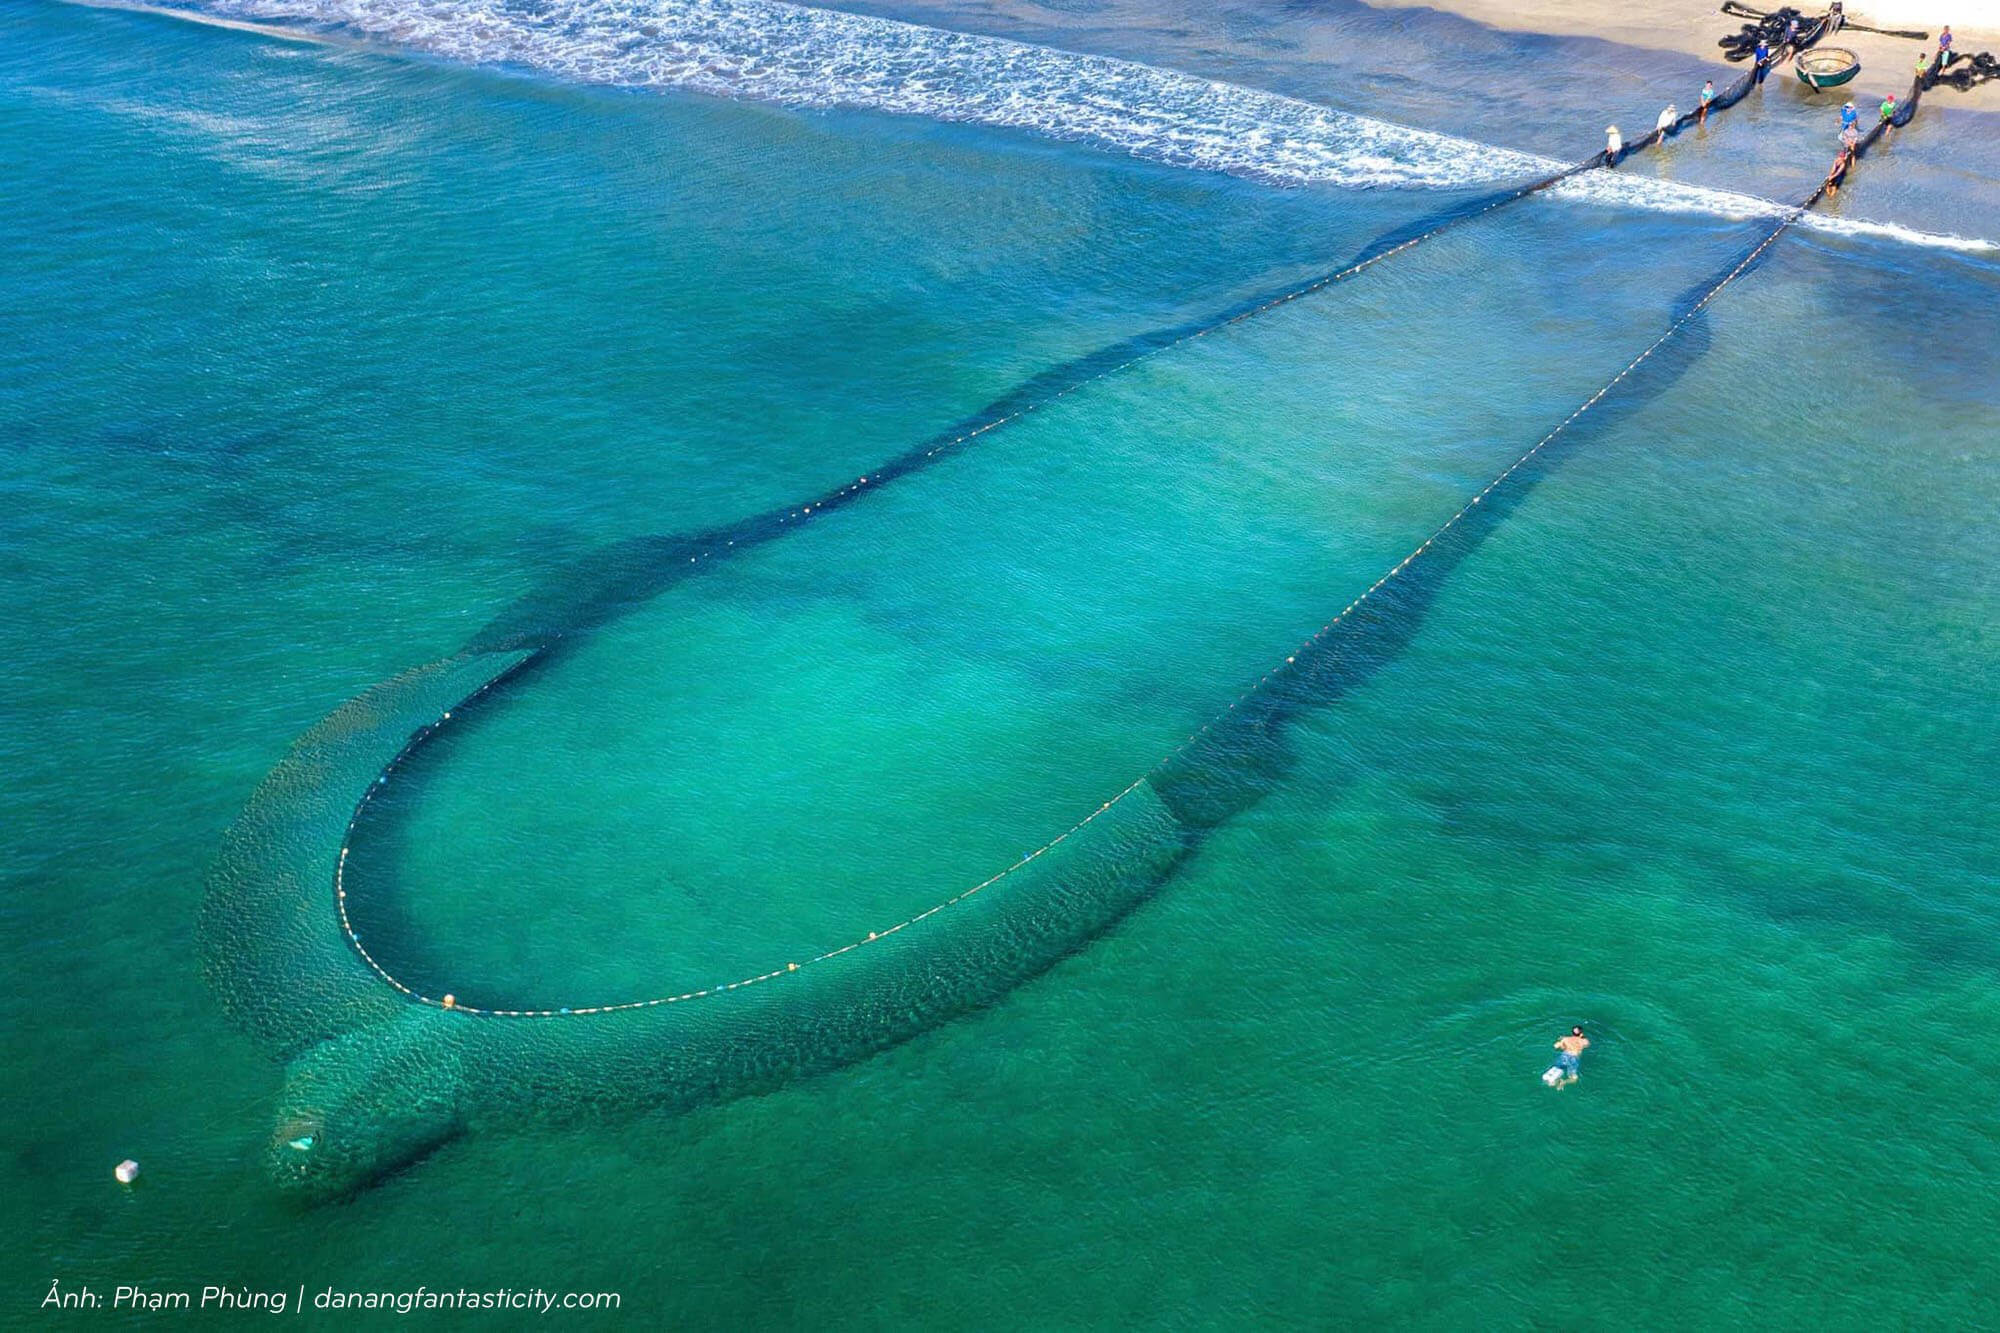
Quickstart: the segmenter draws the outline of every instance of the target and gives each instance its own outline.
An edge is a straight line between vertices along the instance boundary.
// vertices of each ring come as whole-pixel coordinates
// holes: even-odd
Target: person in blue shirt
[[[1858,113],[1854,104],[1850,99],[1842,108],[1840,114],[1841,127],[1843,131],[1855,127],[1858,121]]]
[[[1938,39],[1938,65],[1942,68],[1951,58],[1953,46],[1953,37],[1949,24],[1943,27]]]
[[[1712,80],[1707,80],[1700,94],[1698,124],[1704,127],[1710,106],[1716,95]]]

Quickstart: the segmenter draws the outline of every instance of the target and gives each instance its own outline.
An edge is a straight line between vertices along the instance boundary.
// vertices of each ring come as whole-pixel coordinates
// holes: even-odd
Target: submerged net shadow
[[[438,999],[353,1010],[346,1026],[295,1051],[269,1158],[277,1180],[314,1195],[350,1191],[469,1128],[513,1125],[617,1107],[684,1108],[845,1064],[992,1000],[1089,943],[1146,899],[1218,827],[1269,792],[1291,768],[1291,723],[1357,688],[1398,656],[1420,629],[1450,575],[1561,462],[1614,420],[1665,391],[1707,347],[1702,314],[1722,288],[1749,269],[1791,221],[1789,216],[1691,302],[1659,339],[1232,706],[1149,772],[1016,865],[911,917],[806,959],[777,960],[767,973],[629,1005],[516,1013],[445,1008]],[[519,651],[463,657],[414,674],[407,686],[414,701],[435,700],[453,672],[502,677],[532,655]],[[381,726],[339,728],[393,756],[422,743],[432,722],[404,738]],[[339,972],[349,1002],[357,967]],[[260,970],[259,985],[283,985],[282,977]],[[327,968],[322,940],[311,957]],[[373,995],[396,999],[377,980]]]
[[[373,687],[306,734],[262,783],[227,836],[204,903],[200,934],[205,970],[232,1015],[290,1061],[269,1163],[279,1182],[317,1196],[354,1190],[468,1128],[627,1106],[683,1107],[841,1065],[995,998],[1087,944],[1145,899],[1215,828],[1268,792],[1292,763],[1287,731],[1294,720],[1361,685],[1410,643],[1450,574],[1613,408],[1626,411],[1663,390],[1706,345],[1699,321],[1709,302],[1762,255],[1815,197],[1780,221],[1615,378],[1492,481],[1414,551],[1171,756],[1021,861],[913,916],[804,959],[775,960],[768,972],[627,1003],[527,1011],[479,1008],[413,992],[370,956],[345,916],[347,848],[378,784],[443,726],[570,636],[614,618],[709,562],[769,540],[1113,370],[1328,285],[1453,226],[1609,160],[1603,154],[1547,179],[1464,203],[1376,239],[1345,268],[1199,321],[1141,334],[1043,373],[867,477],[802,506],[768,512],[699,535],[637,538],[612,549],[548,595],[527,599],[482,630],[462,651]]]

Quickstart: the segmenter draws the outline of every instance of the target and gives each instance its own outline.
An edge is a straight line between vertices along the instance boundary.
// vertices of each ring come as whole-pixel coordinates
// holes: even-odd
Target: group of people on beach
[[[1681,116],[1676,104],[1669,102],[1656,119],[1655,134],[1662,140],[1670,136],[1678,126]],[[1754,49],[1753,76],[1760,84],[1774,56],[1768,39],[1759,37]],[[1698,96],[1697,125],[1705,128],[1707,117],[1718,95],[1713,81],[1706,80]],[[1624,142],[1617,126],[1613,124],[1606,127],[1607,140],[1606,157],[1608,166],[1616,166],[1624,153]],[[1792,18],[1788,22],[1782,45],[1787,48],[1795,44],[1799,33],[1798,19]]]
[[[1851,100],[1841,110],[1840,148],[1824,183],[1828,195],[1837,193],[1857,155],[1862,137],[1858,127],[1859,114]],[[1929,88],[1954,57],[1953,35],[1947,23],[1939,33],[1935,63],[1929,50],[1920,51],[1915,68],[1916,81],[1920,88]],[[1654,134],[1662,141],[1675,132],[1682,118],[1677,106],[1670,101],[1657,117]],[[1754,47],[1753,77],[1760,84],[1775,55],[1768,39],[1760,36]],[[1617,166],[1624,154],[1626,145],[1616,124],[1607,125],[1606,166]],[[1700,91],[1696,124],[1703,127],[1717,95],[1713,79],[1706,81]],[[1900,105],[1892,93],[1879,106],[1880,123],[1891,125]],[[1798,18],[1789,19],[1779,49],[1794,47],[1800,32]],[[1837,30],[1843,19],[1840,0],[1835,0],[1828,18],[1828,30]]]
[[[1954,40],[1949,24],[1942,28],[1938,38],[1935,60],[1929,50],[1920,51],[1916,62],[1915,73],[1917,82],[1921,88],[1928,90],[1945,71],[1955,57]]]
[[[1655,132],[1662,141],[1671,135],[1678,126],[1681,116],[1676,104],[1670,101],[1656,119]],[[1697,126],[1704,126],[1712,104],[1718,95],[1713,80],[1706,80],[1698,96]],[[1606,127],[1607,141],[1607,165],[1616,166],[1623,153],[1624,145],[1619,128],[1613,124]],[[1765,48],[1761,41],[1758,46],[1760,63],[1764,58]]]
[[[1825,180],[1825,189],[1829,195],[1836,194],[1857,156],[1862,136],[1858,126],[1859,114],[1853,101],[1849,100],[1842,106],[1840,117],[1839,150]],[[1953,54],[1953,35],[1947,23],[1939,33],[1936,61],[1928,49],[1920,51],[1915,64],[1915,81],[1919,88],[1930,88],[1938,74],[1949,64]],[[1898,100],[1892,92],[1885,97],[1878,110],[1880,124],[1892,124],[1899,108]]]

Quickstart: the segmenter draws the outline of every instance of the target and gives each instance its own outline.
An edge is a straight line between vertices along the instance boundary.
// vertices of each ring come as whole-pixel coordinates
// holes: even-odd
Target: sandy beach
[[[1420,5],[1394,5],[1391,0],[1377,0],[1378,8],[1434,8],[1502,29],[1560,35],[1585,35],[1634,46],[1673,50],[1720,62],[1719,38],[1736,30],[1745,20],[1721,13],[1712,0],[1656,0],[1609,6],[1570,0],[1462,0]],[[1925,43],[1846,29],[1828,43],[1855,51],[1866,74],[1878,75],[1889,70],[1912,72],[1919,50],[1935,51],[1935,36],[1944,23],[1951,22],[1958,51],[2000,50],[2000,0],[1961,0],[1941,6],[1920,0],[1876,0],[1871,5],[1849,4],[1849,19],[1872,26],[1926,31],[1931,39]],[[1987,83],[1964,93],[1947,87],[1936,93],[1950,105],[2000,111],[2000,83]],[[1806,5],[1808,12],[1818,12],[1822,5]]]

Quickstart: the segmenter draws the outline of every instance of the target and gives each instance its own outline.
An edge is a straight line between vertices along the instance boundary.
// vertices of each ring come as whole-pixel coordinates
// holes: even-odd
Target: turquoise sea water
[[[668,1326],[1768,1325],[1992,1323],[2000,823],[1991,806],[2000,639],[1995,256],[1865,231],[1795,231],[1711,312],[1707,355],[1564,466],[1452,576],[1407,651],[1294,734],[1299,761],[1114,930],[998,1001],[851,1066],[683,1114],[548,1115],[468,1134],[346,1199],[311,1206],[280,1196],[263,1167],[282,1071],[226,1020],[197,972],[194,919],[223,832],[294,737],[371,683],[452,652],[490,619],[626,537],[706,528],[838,486],[1061,359],[1302,276],[1521,163],[1480,145],[1582,155],[1456,93],[1491,48],[1445,48],[1390,88],[1372,57],[1409,29],[1341,10],[1352,67],[1189,35],[902,11],[1294,91],[1456,137],[1292,128],[1299,153],[1203,170],[1171,105],[1159,139],[936,115],[589,85],[517,41],[486,69],[421,25],[327,44],[32,2],[0,10],[0,401],[4,650],[7,1271],[0,1320],[31,1320],[49,1283],[286,1291],[525,1287],[622,1293],[622,1315]],[[485,1003],[576,1004],[713,985],[900,920],[1006,865],[1108,798],[1273,665],[1628,361],[1764,225],[1704,195],[1667,209],[1604,191],[1518,205],[1291,306],[1149,360],[588,634],[400,771],[355,846],[356,923],[400,976]],[[1993,237],[1994,151],[1948,101],[1860,172],[1835,214],[1932,233]],[[1817,174],[1808,107],[1781,89],[1643,172],[1774,199]],[[1585,127],[1602,97],[1560,44],[1516,42],[1500,53]],[[1581,1084],[1553,1095],[1535,1078],[1570,1022],[1594,1032]],[[108,1178],[125,1155],[147,1167],[130,1192]],[[1058,106],[1078,89],[1022,64]]]

